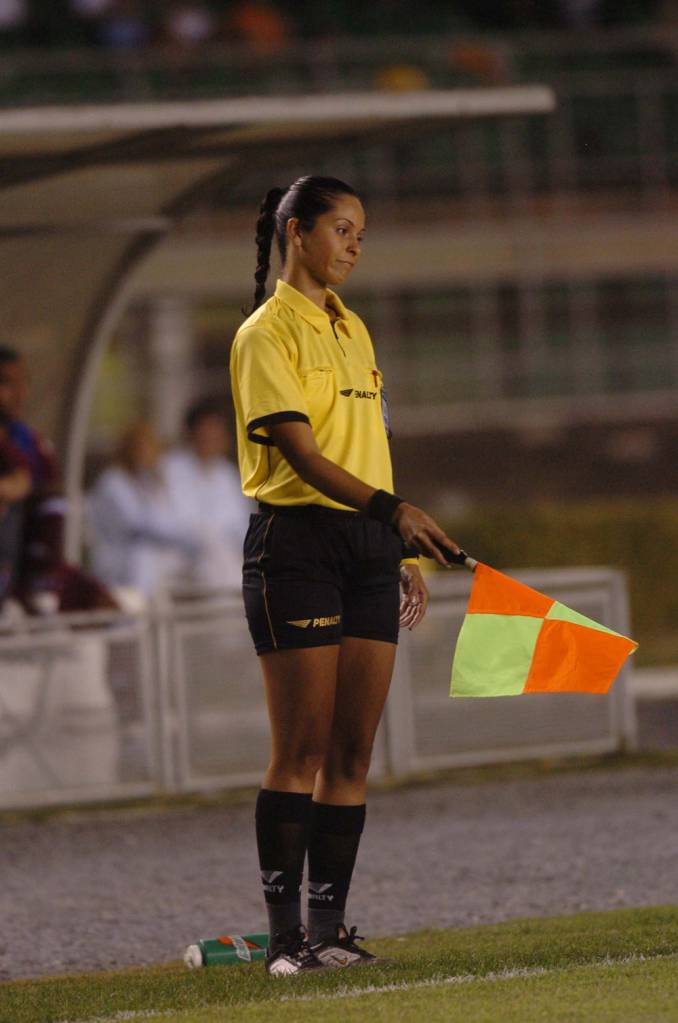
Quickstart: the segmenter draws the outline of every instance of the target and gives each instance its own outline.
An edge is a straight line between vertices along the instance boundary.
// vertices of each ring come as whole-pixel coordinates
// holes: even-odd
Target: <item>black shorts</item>
[[[244,546],[243,591],[248,623],[257,653],[339,644],[343,635],[397,643],[399,624],[399,566],[402,555],[402,541],[392,528],[356,512],[329,509],[316,505],[296,507],[260,505],[260,512],[251,516]]]

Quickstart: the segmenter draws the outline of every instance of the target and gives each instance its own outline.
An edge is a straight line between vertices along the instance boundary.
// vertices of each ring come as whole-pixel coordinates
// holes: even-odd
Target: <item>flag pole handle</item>
[[[448,564],[455,564],[466,568],[473,572],[477,566],[478,561],[469,556],[462,548],[457,555],[447,547],[435,541],[434,542],[445,558]]]

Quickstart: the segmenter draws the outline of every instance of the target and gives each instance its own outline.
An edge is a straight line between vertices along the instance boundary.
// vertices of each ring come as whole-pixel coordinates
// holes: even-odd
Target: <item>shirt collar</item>
[[[275,296],[290,307],[296,312],[318,332],[326,329],[329,323],[329,318],[328,314],[294,287],[280,279],[276,283]],[[348,321],[348,312],[337,294],[328,288],[326,292],[328,301],[337,311],[339,320]]]

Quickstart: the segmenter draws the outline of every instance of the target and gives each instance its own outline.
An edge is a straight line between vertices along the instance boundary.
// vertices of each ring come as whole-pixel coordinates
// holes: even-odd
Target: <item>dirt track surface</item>
[[[559,773],[519,780],[440,784],[372,794],[347,917],[364,934],[403,932],[425,926],[469,925],[517,917],[678,902],[678,767],[632,768]],[[0,824],[0,979],[110,968],[178,959],[189,942],[227,932],[254,932],[266,929],[255,850],[252,805],[212,805],[200,808],[68,815]]]

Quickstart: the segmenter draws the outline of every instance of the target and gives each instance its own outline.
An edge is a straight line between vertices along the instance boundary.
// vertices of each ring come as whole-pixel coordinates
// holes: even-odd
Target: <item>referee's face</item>
[[[339,285],[344,282],[359,259],[365,227],[365,212],[359,199],[351,194],[337,197],[334,207],[318,217],[311,232],[299,232],[295,239],[298,256],[314,279],[324,285]]]

